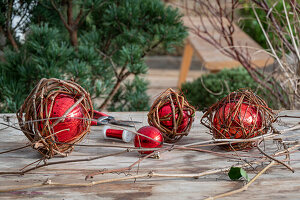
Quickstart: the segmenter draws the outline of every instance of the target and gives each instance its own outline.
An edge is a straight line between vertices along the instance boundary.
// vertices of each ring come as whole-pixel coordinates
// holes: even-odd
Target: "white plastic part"
[[[103,129],[103,135],[104,139],[108,139],[108,136],[107,138],[106,133],[107,129],[111,128],[108,126],[104,126]]]
[[[133,133],[129,131],[123,130],[122,137],[122,141],[123,141],[127,143],[131,142],[133,139],[135,135],[134,133],[133,135]],[[103,129],[103,135],[104,139],[109,139],[116,140],[120,141],[120,139],[116,138],[107,137],[106,133],[108,129],[112,129],[111,128],[110,126],[104,126]]]
[[[124,130],[122,134],[122,140],[127,143],[131,142],[133,140],[134,136],[135,135],[131,132]]]

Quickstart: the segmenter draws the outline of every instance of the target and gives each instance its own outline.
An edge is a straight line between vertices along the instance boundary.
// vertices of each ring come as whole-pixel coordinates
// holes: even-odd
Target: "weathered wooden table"
[[[226,153],[222,156],[210,153],[182,150],[172,150],[161,154],[159,159],[147,158],[129,172],[117,174],[113,173],[95,176],[91,179],[85,180],[86,175],[99,170],[112,169],[127,167],[139,159],[140,155],[135,151],[90,161],[53,165],[37,169],[22,175],[0,175],[0,191],[6,190],[10,188],[39,184],[49,182],[68,184],[83,184],[101,180],[108,180],[117,178],[128,177],[151,172],[163,174],[196,174],[210,170],[228,167],[237,164],[237,159],[225,157],[233,152],[225,152],[217,147],[210,146],[200,148],[219,153]],[[34,199],[48,198],[53,199],[110,199],[201,199],[213,196],[242,187],[245,182],[241,181],[231,181],[225,172],[195,178],[165,177],[148,177],[110,182],[87,187],[44,186],[17,190],[8,192],[0,192],[0,198],[7,199],[29,198]],[[274,166],[256,180],[246,191],[224,198],[225,199],[300,199],[300,155],[298,148],[291,155],[290,165],[296,170],[294,174],[282,165]],[[0,155],[0,171],[17,171],[41,158],[38,152],[29,147]],[[0,152],[23,146],[29,143],[22,132],[12,128],[2,129],[6,127],[1,124],[0,129],[1,140],[0,145]],[[109,147],[93,147],[77,146],[70,156],[65,158],[54,158],[47,162],[86,158],[122,151],[122,149]],[[175,145],[183,145],[211,139],[207,129],[199,123],[201,113],[197,112],[195,121],[189,135]],[[109,140],[102,140],[102,127],[93,127],[91,132],[80,144],[92,145],[103,144],[117,144],[132,147],[132,143],[127,144]],[[143,121],[136,128],[147,125],[146,112],[135,112],[133,113],[109,113],[119,119]],[[270,141],[265,142],[265,152],[270,154],[274,153],[277,147]],[[283,118],[279,128],[284,128],[282,124],[296,124],[300,119],[290,118]],[[252,179],[264,166],[259,165],[248,172]],[[253,157],[261,155],[256,148],[247,152],[236,152],[240,154],[248,154]],[[287,139],[298,140],[300,131],[293,131]],[[4,116],[11,116],[10,123],[17,122],[13,115],[0,114],[0,121],[3,122]],[[300,115],[300,111],[285,111],[280,114]],[[276,157],[281,160],[285,157]],[[252,158],[243,157],[247,160]],[[34,163],[31,167],[38,163]]]

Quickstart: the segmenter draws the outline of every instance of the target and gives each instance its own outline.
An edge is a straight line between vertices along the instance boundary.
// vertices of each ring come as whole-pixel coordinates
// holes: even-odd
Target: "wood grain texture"
[[[144,178],[135,180],[129,180],[97,185],[90,187],[51,187],[26,189],[12,192],[0,193],[0,199],[114,199],[202,199],[239,188],[244,184],[240,181],[231,181],[225,172],[216,174],[204,176],[197,179],[191,178]],[[105,169],[114,169],[128,166],[134,162],[141,156],[136,152],[129,152],[122,155],[95,160],[87,162],[69,163],[41,168],[21,176],[9,175],[0,175],[0,190],[8,187],[42,183],[49,179],[54,182],[67,183],[83,183],[121,177],[125,177],[125,174],[108,174],[95,176],[93,180],[85,181],[85,177],[88,173]],[[168,174],[184,174],[197,173],[212,169],[222,168],[236,164],[235,160],[206,153],[199,152],[174,150],[161,154],[161,159],[147,159],[129,172],[126,176],[152,172]],[[293,174],[283,166],[277,166],[273,167],[260,177],[247,191],[223,199],[299,199],[300,181],[300,153],[296,152],[291,155],[291,166],[297,171]],[[16,171],[42,157],[38,152],[29,147],[21,150],[0,155],[0,171]],[[0,152],[26,145],[28,141],[21,131],[9,128],[0,131],[1,136],[0,147]],[[121,151],[121,149],[109,147],[75,147],[74,152],[67,158],[53,158],[48,162],[63,160],[84,158]],[[197,111],[195,121],[189,135],[175,144],[182,145],[212,139],[206,128],[200,124],[201,113]],[[128,144],[102,139],[102,127],[93,127],[91,133],[79,144],[87,144],[94,145],[102,143],[133,146],[132,142]],[[119,119],[143,121],[136,128],[147,125],[147,112],[109,113]],[[300,119],[284,118],[276,127],[283,129],[283,123],[294,124],[298,123]],[[266,145],[266,152],[271,153],[277,148],[270,140]],[[299,139],[300,131],[292,131],[290,140]],[[254,149],[247,152],[239,152],[243,154],[259,155],[258,149]],[[300,111],[286,111],[281,113],[300,116]],[[207,147],[203,148],[217,152],[227,153],[218,148]],[[251,179],[261,168],[248,172]],[[11,123],[16,122],[14,115],[9,114]],[[0,114],[0,120],[2,123],[4,114]],[[0,129],[6,127],[0,124]]]

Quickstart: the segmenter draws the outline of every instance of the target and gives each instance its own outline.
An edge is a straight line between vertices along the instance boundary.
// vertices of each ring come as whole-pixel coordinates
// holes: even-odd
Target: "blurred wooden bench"
[[[205,68],[212,72],[216,72],[221,70],[225,68],[232,68],[237,67],[242,65],[239,62],[223,54],[215,47],[199,37],[190,31],[189,30],[189,35],[186,41],[181,66],[178,83],[178,88],[180,88],[182,83],[185,82],[190,66],[194,51],[200,60]],[[253,66],[259,67],[263,67],[270,64],[274,62],[273,58],[263,51],[263,48],[259,45],[236,25],[234,25],[235,31],[233,35],[235,43],[238,46],[247,46],[251,48],[247,48],[252,61]],[[202,25],[199,17],[189,17],[185,16],[183,19],[184,25],[190,29],[194,29]],[[203,18],[203,22],[207,25],[207,31],[213,33],[215,38],[219,39],[221,35],[217,33],[210,24],[207,18]],[[221,39],[221,43],[225,44],[225,41]],[[242,50],[246,50],[246,47],[245,48]]]

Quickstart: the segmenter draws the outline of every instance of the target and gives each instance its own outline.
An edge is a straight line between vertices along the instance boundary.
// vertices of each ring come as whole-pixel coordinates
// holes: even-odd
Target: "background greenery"
[[[6,44],[0,49],[5,53],[0,62],[0,112],[15,112],[23,102],[26,97],[40,79],[54,77],[62,79],[73,79],[89,91],[93,100],[108,100],[107,108],[115,111],[120,110],[148,110],[149,98],[146,94],[147,83],[139,76],[146,73],[148,68],[143,59],[146,55],[158,46],[162,47],[167,51],[172,51],[176,45],[180,45],[187,34],[181,20],[181,16],[176,8],[167,7],[159,0],[63,0],[10,1],[0,0],[1,11],[0,16],[0,33],[6,37]],[[16,29],[11,23],[14,16],[26,16]],[[16,34],[17,29],[26,34],[25,40],[21,41]],[[9,40],[9,31],[11,32],[16,44]],[[136,77],[129,81],[128,76]],[[94,105],[96,109],[101,107],[98,105]]]
[[[207,108],[232,92],[242,88],[248,88],[250,89],[265,100],[272,109],[279,107],[272,101],[271,96],[267,93],[266,89],[261,88],[250,76],[247,71],[243,68],[236,68],[234,69],[224,69],[218,73],[205,75],[191,82],[184,83],[182,86],[182,91],[189,103],[194,106],[198,110],[203,110]]]
[[[203,110],[227,95],[231,92],[243,88],[250,88],[265,100],[272,109],[280,109],[283,105],[269,93],[270,92],[258,85],[250,76],[244,68],[239,68],[237,69],[225,69],[218,73],[205,75],[192,82],[189,82],[182,85],[182,91],[190,103],[200,110]],[[266,0],[267,5],[272,8],[272,12],[270,12],[268,16],[265,11],[260,8],[257,8],[255,4],[248,0],[240,0],[240,7],[236,11],[236,23],[252,38],[265,49],[269,48],[265,37],[256,18],[253,10],[251,4],[253,4],[258,16],[261,21],[263,26],[266,31],[274,49],[287,49],[282,45],[282,41],[278,38],[278,34],[274,33],[274,25],[270,21],[270,15],[279,22],[280,26],[285,27],[286,31],[288,28],[285,20],[283,11],[284,10],[282,1],[278,1]],[[276,88],[280,91],[284,98],[288,98],[282,89]],[[285,5],[289,11],[290,5],[287,0]],[[284,36],[290,41],[289,35],[285,34]],[[294,16],[289,15],[291,22],[293,17]],[[281,52],[277,51],[278,55],[281,56]]]
[[[269,48],[265,37],[263,33],[257,20],[249,0],[240,0],[241,6],[237,11],[238,19],[238,24],[242,29],[245,32],[259,44],[264,48],[267,49]],[[281,46],[280,40],[278,39],[278,35],[274,33],[270,26],[270,20],[266,20],[271,16],[268,16],[264,10],[256,8],[256,11],[260,20],[261,20],[262,24],[268,35],[272,44],[276,49],[276,46]],[[266,0],[268,5],[273,5],[272,11],[270,15],[280,21],[280,26],[285,27],[288,29],[287,25],[285,21],[279,20],[283,13],[282,13],[284,9],[283,5],[283,1]],[[286,5],[288,11],[290,9],[290,5],[287,0]],[[290,37],[287,35],[285,35],[289,41]],[[292,15],[289,17],[292,22]]]

